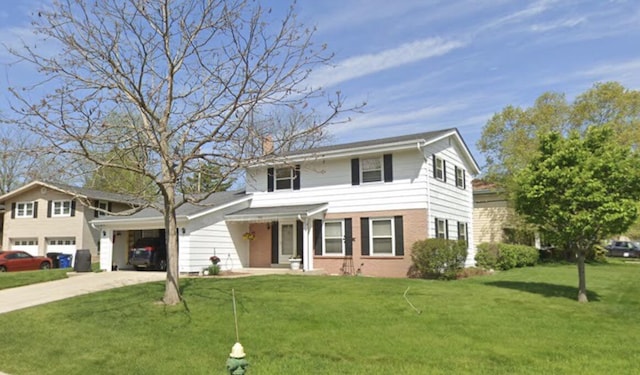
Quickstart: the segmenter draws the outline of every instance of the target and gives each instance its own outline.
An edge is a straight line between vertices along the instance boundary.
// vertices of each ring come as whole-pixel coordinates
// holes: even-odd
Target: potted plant
[[[220,262],[220,258],[215,255],[210,257],[210,260],[212,264],[208,267],[208,275],[218,275],[220,272],[220,267],[218,263]]]
[[[302,260],[299,255],[295,254],[289,258],[290,266],[291,269],[294,270],[299,270],[300,268],[301,262]]]

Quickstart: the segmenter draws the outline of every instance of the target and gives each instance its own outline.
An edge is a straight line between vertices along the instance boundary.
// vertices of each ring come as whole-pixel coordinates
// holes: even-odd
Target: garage
[[[38,256],[38,240],[34,238],[28,238],[24,239],[10,239],[11,245],[11,250],[19,250],[24,251],[34,256]]]
[[[46,253],[58,253],[69,254],[75,256],[76,250],[76,242],[75,238],[71,237],[65,238],[48,238],[47,241]]]

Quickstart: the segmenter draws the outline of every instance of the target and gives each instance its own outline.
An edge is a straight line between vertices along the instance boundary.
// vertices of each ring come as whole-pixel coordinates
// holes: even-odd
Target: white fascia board
[[[424,142],[424,140],[414,139],[415,140],[393,143],[389,144],[373,145],[355,148],[335,150],[331,150],[317,153],[300,154],[291,156],[285,156],[277,158],[272,161],[253,164],[248,168],[266,166],[273,166],[296,162],[301,162],[320,159],[328,159],[354,156],[358,156],[369,153],[381,153],[409,149],[415,149],[417,142]]]
[[[253,198],[251,194],[247,194],[247,196],[230,202],[226,204],[220,206],[212,207],[211,208],[186,217],[188,221],[219,211],[227,208],[244,202],[249,201]]]
[[[95,227],[103,228],[124,230],[131,229],[142,226],[141,224],[145,224],[144,227],[159,227],[164,228],[164,216],[157,216],[159,217],[133,218],[127,218],[112,220],[99,219],[90,221],[90,224]],[[176,216],[177,226],[184,226],[188,221],[188,217],[182,215]]]

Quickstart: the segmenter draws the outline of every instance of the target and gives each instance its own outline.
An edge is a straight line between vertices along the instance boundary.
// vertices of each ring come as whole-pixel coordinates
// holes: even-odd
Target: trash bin
[[[76,251],[76,254],[74,266],[74,270],[77,272],[91,272],[91,255],[90,250],[86,249],[80,249]]]
[[[72,263],[72,255],[68,254],[60,254],[58,257],[59,264],[59,268],[70,268]]]
[[[63,254],[62,253],[56,252],[51,252],[46,254],[46,257],[50,258],[52,261],[52,268],[60,268],[59,260],[58,257]]]

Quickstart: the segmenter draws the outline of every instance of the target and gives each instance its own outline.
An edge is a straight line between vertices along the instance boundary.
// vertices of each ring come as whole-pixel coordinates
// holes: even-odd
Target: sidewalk
[[[148,282],[165,280],[166,276],[165,272],[157,272],[117,271],[119,272],[81,273],[69,272],[69,278],[65,279],[0,290],[0,314],[85,294],[130,285]]]

